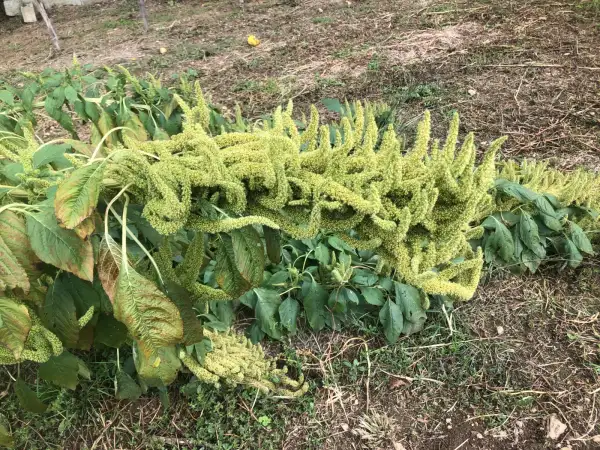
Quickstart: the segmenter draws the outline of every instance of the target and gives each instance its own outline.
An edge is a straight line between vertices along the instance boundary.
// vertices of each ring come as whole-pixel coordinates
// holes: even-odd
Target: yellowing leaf
[[[181,342],[183,338],[183,325],[179,310],[153,283],[139,274],[131,267],[122,267],[117,280],[117,286],[113,303],[115,318],[125,324],[133,337],[142,343],[150,351],[155,351],[162,347],[170,346]]]
[[[138,141],[147,141],[148,137],[146,130],[143,124],[139,118],[134,112],[129,114],[129,119],[122,125],[127,128],[121,132],[125,136]]]
[[[62,226],[68,229],[72,229],[82,222],[93,213],[97,205],[99,197],[104,166],[104,162],[96,162],[76,169],[69,177],[60,184],[57,190],[54,202],[56,216]]]
[[[40,276],[41,272],[36,266],[41,262],[32,249],[27,233],[25,219],[21,216],[9,210],[5,210],[0,215],[0,235],[9,249],[17,260],[19,264],[25,271],[30,281],[34,281]]]
[[[12,352],[15,358],[19,358],[24,348],[24,345],[32,325],[31,318],[28,310],[24,305],[20,305],[12,300],[4,298],[0,298],[0,347],[4,347]]]
[[[171,384],[176,378],[181,366],[181,362],[178,356],[177,349],[173,346],[165,347],[153,350],[147,348],[143,343],[135,342],[133,347],[134,353],[134,361],[137,373],[146,385],[152,387],[162,387]]]
[[[29,290],[30,286],[29,280],[25,271],[21,266],[18,261],[0,235],[0,291],[9,290],[16,288],[20,288],[26,292]]]
[[[255,47],[259,45],[260,44],[260,40],[255,36],[253,35],[249,35],[247,41],[250,46]]]
[[[122,257],[121,249],[111,236],[105,236],[105,238],[101,241],[99,249],[97,268],[99,278],[103,287],[111,302],[114,303],[114,299],[116,291]]]

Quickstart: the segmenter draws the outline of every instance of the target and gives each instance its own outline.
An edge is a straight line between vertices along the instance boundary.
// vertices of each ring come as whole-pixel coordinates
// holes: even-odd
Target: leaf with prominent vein
[[[24,345],[32,325],[31,317],[28,310],[24,305],[20,305],[12,300],[4,298],[0,298],[0,347],[4,347],[12,352],[15,358],[19,358],[24,348]]]
[[[26,292],[29,291],[30,285],[27,275],[23,267],[22,268],[17,259],[0,235],[0,291],[9,290],[19,288]]]
[[[99,278],[105,291],[112,303],[114,303],[114,298],[117,284],[117,280],[119,276],[122,257],[121,249],[111,236],[106,235],[100,244],[99,248],[97,268]]]
[[[125,324],[133,337],[142,342],[149,350],[155,350],[182,342],[183,336],[183,323],[178,309],[153,283],[139,274],[132,267],[127,267],[121,269],[117,281],[117,287],[113,302],[115,318]]]
[[[235,261],[237,269],[243,278],[249,282],[254,287],[259,286],[262,282],[265,263],[265,254],[263,244],[259,234],[251,225],[240,229],[230,231],[231,235]]]
[[[6,245],[10,250],[26,273],[30,281],[36,280],[41,274],[40,270],[36,267],[41,261],[36,255],[31,246],[27,233],[26,222],[23,217],[10,210],[5,210],[0,215],[0,235],[3,239]]]
[[[82,222],[93,213],[97,205],[99,197],[104,166],[104,162],[97,162],[79,168],[72,172],[70,176],[59,185],[54,201],[55,211],[56,216],[60,224],[67,229],[72,229]]]
[[[27,215],[27,231],[33,251],[42,261],[72,273],[83,279],[93,281],[93,269],[94,261],[92,244],[88,241],[81,240],[73,230],[67,230],[59,226],[51,203],[47,201],[39,204],[41,211]]]

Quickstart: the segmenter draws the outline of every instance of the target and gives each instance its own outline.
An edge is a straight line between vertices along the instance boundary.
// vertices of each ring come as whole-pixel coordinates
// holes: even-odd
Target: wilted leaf
[[[65,350],[60,356],[53,356],[46,362],[40,365],[38,373],[41,378],[62,387],[75,390],[79,383],[79,372],[80,368],[78,358]]]
[[[254,290],[257,296],[256,311],[256,318],[262,330],[270,336],[274,338],[279,338],[281,335],[280,331],[277,327],[275,316],[281,303],[281,300],[278,293],[273,290],[262,288],[258,288]]]
[[[96,162],[91,164],[81,167],[72,172],[68,178],[60,183],[56,193],[54,203],[56,216],[60,224],[67,229],[72,229],[81,223],[94,212],[98,202],[103,174],[105,165],[104,162]]]
[[[230,235],[221,234],[217,244],[215,272],[215,277],[218,284],[225,292],[233,297],[239,297],[252,287],[251,283],[241,275],[237,267],[233,244]],[[262,268],[261,270],[261,279],[262,277]]]
[[[144,344],[144,347],[150,350],[155,350],[180,343],[183,338],[183,324],[178,308],[150,281],[139,274],[131,267],[122,267],[117,282],[117,287],[113,304],[115,318],[125,324],[133,337]]]
[[[97,121],[94,121],[98,131],[100,139],[106,136],[105,145],[111,147],[117,144],[118,140],[116,135],[113,131],[110,135],[109,132],[115,127],[113,119],[110,115],[106,110],[102,109],[99,117]]]
[[[0,347],[4,347],[12,352],[15,358],[19,358],[24,348],[24,345],[32,325],[31,318],[28,310],[24,305],[20,305],[9,299],[5,298],[0,298]]]
[[[396,303],[388,299],[382,308],[379,313],[379,321],[383,326],[385,335],[388,342],[392,343],[396,342],[403,328],[403,317],[401,309]]]
[[[133,379],[130,375],[123,371],[118,371],[115,380],[115,397],[119,400],[136,400],[142,395],[142,391],[140,387]]]
[[[24,409],[28,411],[36,414],[40,414],[44,413],[48,409],[48,405],[44,404],[37,396],[35,392],[20,378],[18,378],[14,386],[15,392],[20,404]]]
[[[105,291],[110,300],[114,303],[114,298],[116,290],[117,282],[119,276],[122,257],[121,247],[109,236],[105,236],[101,242],[99,247],[97,268],[98,272],[98,276]]]
[[[128,119],[122,124],[127,129],[122,130],[123,137],[127,137],[134,140],[139,141],[146,141],[148,138],[145,127],[139,118],[134,112],[130,113]]]
[[[83,240],[87,239],[96,229],[96,224],[98,220],[97,213],[93,213],[93,214],[85,219],[78,225],[73,229],[79,238]]]
[[[43,261],[56,267],[73,273],[83,279],[92,281],[94,260],[91,242],[81,240],[74,231],[64,229],[59,226],[51,203],[47,201],[39,205],[42,209],[38,212],[27,215],[27,231],[33,251]]]
[[[496,238],[496,244],[500,255],[502,259],[506,262],[511,262],[515,251],[514,246],[515,245],[511,234],[508,228],[501,222],[497,221],[496,229],[495,233],[497,237]]]
[[[297,326],[297,318],[300,306],[297,300],[289,296],[287,299],[283,301],[279,307],[278,311],[282,326],[286,328],[292,334],[296,332]]]
[[[325,307],[328,297],[327,291],[313,280],[307,283],[309,283],[307,292],[303,299],[304,308],[306,312],[307,319],[312,329],[319,332],[325,325]]]
[[[274,229],[267,226],[263,226],[263,230],[268,258],[274,264],[279,264],[281,260],[281,235],[279,230]]]

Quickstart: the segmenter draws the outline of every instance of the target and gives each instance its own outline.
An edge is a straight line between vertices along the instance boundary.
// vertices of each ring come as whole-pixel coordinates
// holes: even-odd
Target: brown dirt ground
[[[23,25],[17,20],[0,19],[0,77],[12,77],[17,71],[69,66],[74,53],[83,64],[125,64],[139,73],[156,72],[165,79],[189,68],[196,70],[203,86],[216,102],[230,107],[239,102],[248,115],[259,116],[292,97],[301,110],[325,97],[382,100],[397,106],[400,124],[410,131],[425,107],[432,111],[440,134],[453,110],[461,112],[463,131],[473,130],[482,143],[504,134],[510,137],[502,152],[511,157],[552,158],[557,166],[600,169],[600,11],[583,7],[590,2],[555,0],[415,0],[360,1],[290,0],[247,2],[242,8],[238,1],[149,3],[150,31],[143,34],[134,4],[110,1],[83,7],[58,7],[51,13],[64,50],[53,53],[43,24]],[[357,338],[357,334],[327,334],[299,337],[292,343],[304,356],[310,376],[324,386],[317,393],[315,418],[303,417],[290,424],[285,448],[446,450],[489,449],[600,448],[600,331],[600,279],[596,260],[583,269],[558,276],[552,271],[524,279],[496,275],[480,289],[476,299],[433,321],[426,331],[393,347],[385,347],[375,338]],[[546,440],[546,420],[553,414],[568,428],[558,441]],[[263,42],[253,49],[245,43],[248,34],[256,34]],[[362,369],[357,376],[341,362],[355,360]],[[97,448],[112,448],[100,434]],[[306,437],[319,435],[316,445]]]

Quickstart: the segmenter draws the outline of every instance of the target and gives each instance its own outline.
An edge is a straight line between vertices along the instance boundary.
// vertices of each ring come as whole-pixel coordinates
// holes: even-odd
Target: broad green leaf
[[[274,264],[279,264],[281,261],[281,235],[279,230],[274,229],[267,226],[263,226],[263,231],[265,239],[266,249],[269,260]]]
[[[334,313],[343,313],[347,311],[347,306],[348,300],[347,296],[343,294],[342,289],[337,288],[331,291],[328,298],[327,305],[330,310]],[[325,314],[325,319],[327,322],[328,315],[329,314]]]
[[[382,308],[379,313],[379,320],[384,329],[384,334],[389,343],[395,343],[403,329],[403,317],[401,309],[396,303],[388,299]]]
[[[41,318],[45,326],[57,336],[68,347],[76,347],[79,339],[79,331],[80,329],[74,299],[67,285],[59,278],[48,289],[43,307],[41,311]]]
[[[131,335],[137,340],[143,343],[144,347],[152,351],[180,343],[183,338],[183,323],[178,308],[150,281],[139,274],[131,267],[123,267],[120,271],[113,305],[115,318],[126,325]]]
[[[99,120],[100,116],[100,114],[98,110],[98,106],[97,105],[91,102],[87,102],[87,100],[84,105],[85,114],[91,121],[95,123]]]
[[[522,202],[534,201],[540,195],[517,183],[513,182],[503,179],[495,179],[495,185],[496,189]]]
[[[583,260],[583,257],[579,251],[577,245],[570,239],[566,238],[565,242],[565,246],[568,260],[568,264],[570,268],[575,268],[579,266]]]
[[[315,247],[314,252],[315,258],[323,265],[329,265],[330,263],[331,258],[330,257],[330,253],[328,248],[324,243],[320,243]]]
[[[24,173],[24,169],[22,163],[10,163],[2,166],[1,173],[10,181],[17,184],[21,183],[21,179],[17,175]]]
[[[0,298],[0,347],[4,347],[12,352],[15,358],[19,358],[24,348],[24,345],[32,325],[32,321],[28,309],[24,305],[20,305],[10,299],[4,298]]]
[[[254,310],[256,307],[257,298],[255,293],[253,290],[249,290],[251,291],[248,291],[239,298],[240,303],[247,306],[251,309]]]
[[[586,234],[580,226],[573,222],[570,222],[571,235],[571,239],[578,249],[590,255],[594,255],[594,251],[591,243],[589,239]]]
[[[210,301],[209,304],[210,310],[215,314],[219,321],[225,324],[228,329],[232,325],[234,317],[233,304],[232,302],[222,301]]]
[[[289,279],[289,272],[286,270],[280,270],[282,271],[275,272],[268,280],[268,285],[273,286],[285,286],[287,283]]]
[[[9,423],[5,416],[0,413],[0,445],[9,448],[14,448],[14,439],[10,431]]]
[[[45,145],[43,146],[33,154],[32,164],[34,169],[40,168],[41,167],[54,162],[59,162],[63,165],[70,162],[64,157],[64,153],[71,148],[71,145],[65,144],[51,144],[49,145]]]
[[[372,305],[380,306],[384,304],[384,297],[383,292],[379,289],[375,287],[361,287],[361,292],[364,297],[366,302]]]
[[[560,220],[559,221],[559,216],[554,209],[552,205],[545,196],[540,195],[534,199],[534,203],[540,213],[540,217],[545,225],[552,230],[556,231],[560,231],[562,228],[562,224]]]
[[[33,413],[38,414],[42,414],[47,410],[48,406],[39,399],[36,394],[29,386],[29,385],[20,378],[18,378],[14,386],[15,392],[21,406],[26,410]]]
[[[255,320],[246,331],[246,334],[253,344],[257,344],[259,342],[264,338],[265,334],[258,323],[259,322]]]
[[[72,106],[78,101],[78,97],[77,92],[71,85],[69,85],[65,87],[64,91],[64,95],[66,99],[71,105]]]
[[[297,329],[297,318],[299,311],[300,306],[297,300],[291,297],[289,297],[282,302],[278,309],[281,322],[282,326],[286,328],[290,333],[294,334]]]
[[[104,168],[104,162],[96,162],[76,169],[66,180],[62,181],[57,190],[54,202],[56,216],[60,224],[67,229],[71,229],[77,226],[94,212],[98,202]]]
[[[98,273],[98,278],[100,279],[102,286],[110,301],[114,303],[114,298],[117,287],[117,281],[119,276],[122,257],[121,247],[115,242],[111,236],[105,236],[99,246],[97,267]]]
[[[327,238],[327,241],[330,246],[341,252],[349,252],[353,253],[354,251],[347,243],[340,238],[336,236],[332,236]]]
[[[422,296],[420,291],[416,288],[412,286],[396,282],[395,284],[396,292],[396,302],[401,308],[403,320],[403,327],[402,332],[407,335],[409,335],[415,332],[421,331],[426,320],[426,313],[422,305]]]
[[[343,110],[343,106],[342,105],[338,99],[330,98],[326,98],[321,100],[322,104],[326,107],[325,108],[332,112],[339,113],[337,114],[342,114]]]
[[[506,262],[511,262],[513,257],[514,251],[514,242],[511,233],[507,227],[501,222],[497,221],[495,233],[497,235],[496,240],[496,244],[498,248],[500,257]]]
[[[27,275],[25,271],[2,237],[0,235],[0,292],[17,288],[21,288],[24,292],[28,292],[30,287],[30,283]]]
[[[193,296],[190,292],[181,286],[171,281],[167,281],[165,286],[169,297],[179,310],[183,325],[183,343],[187,346],[201,342],[203,339],[202,325],[193,306],[192,300]],[[219,302],[225,304],[230,306],[230,302]]]
[[[72,297],[76,310],[77,316],[80,317],[86,313],[91,307],[94,307],[95,311],[102,311],[102,305],[101,292],[91,282],[83,280],[69,273],[63,273],[57,280],[54,285],[54,289],[59,283],[63,290],[68,291],[68,295]]]
[[[39,259],[58,268],[71,272],[83,279],[93,281],[93,268],[94,262],[92,244],[88,241],[81,240],[73,230],[67,230],[59,226],[52,205],[48,200],[40,204],[41,210],[27,215],[27,232],[33,250]]]
[[[94,339],[96,343],[100,343],[112,348],[119,348],[127,342],[128,332],[127,327],[122,323],[115,319],[112,315],[100,314],[95,329]]]
[[[236,262],[236,258],[231,237],[225,234],[221,234],[217,244],[215,272],[215,277],[218,284],[225,292],[233,297],[239,297],[250,289],[253,285],[240,274]],[[261,280],[262,278],[262,267],[261,269]]]
[[[353,269],[353,275],[351,281],[356,284],[363,286],[373,286],[377,283],[378,279],[377,274],[370,270],[360,269]]]
[[[181,367],[181,362],[178,356],[178,352],[175,346],[164,347],[152,350],[144,346],[141,342],[135,341],[133,347],[135,368],[139,376],[148,387],[162,387],[171,384],[176,378]]]
[[[541,263],[541,258],[528,248],[524,248],[524,249],[521,255],[521,260],[529,270],[533,273],[535,273],[539,267]]]
[[[41,262],[32,249],[27,232],[25,219],[21,216],[9,210],[5,210],[0,215],[0,235],[11,252],[17,260],[19,264],[25,271],[30,281],[34,281],[42,274],[37,267]]]
[[[320,331],[325,325],[325,305],[328,299],[328,293],[324,288],[313,280],[308,283],[308,288],[306,294],[303,299],[303,303],[307,319],[311,328],[315,331]]]
[[[541,258],[545,257],[545,250],[540,237],[538,227],[535,221],[527,211],[521,211],[521,219],[519,223],[519,234],[525,246]]]
[[[5,103],[9,106],[14,106],[14,97],[12,93],[10,91],[6,90],[1,90],[0,93],[0,101],[4,102]]]
[[[356,293],[351,289],[344,287],[343,286],[340,290],[340,294],[343,298],[349,302],[356,304],[359,304],[359,299]]]
[[[79,372],[80,370],[79,359],[65,350],[60,356],[53,356],[46,362],[40,365],[39,368],[38,373],[41,378],[56,385],[73,390],[75,390],[79,383]]]
[[[522,252],[523,252],[524,246],[523,242],[521,240],[519,233],[519,228],[517,227],[513,227],[512,232],[513,241],[514,245],[514,253],[513,253],[515,261],[520,261]]]
[[[277,339],[281,337],[281,333],[277,326],[276,315],[281,302],[278,292],[273,290],[262,288],[258,288],[253,290],[255,291],[257,297],[256,310],[256,318],[262,330],[270,336]]]
[[[136,400],[142,395],[142,391],[140,387],[133,379],[130,375],[123,371],[119,371],[116,375],[115,380],[115,397],[119,400]]]

